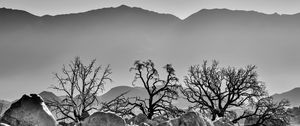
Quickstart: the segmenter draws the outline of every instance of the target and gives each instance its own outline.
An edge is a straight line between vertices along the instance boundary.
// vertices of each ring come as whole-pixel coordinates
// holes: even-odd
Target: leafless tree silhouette
[[[134,87],[138,81],[145,89],[147,93],[148,98],[134,97],[125,97],[121,96],[111,102],[107,105],[106,109],[112,111],[116,113],[126,113],[130,115],[135,116],[131,111],[136,108],[146,115],[149,120],[154,116],[159,115],[171,116],[175,116],[181,112],[182,113],[183,111],[172,105],[172,100],[178,99],[178,94],[177,90],[179,89],[180,85],[177,83],[178,79],[175,75],[175,71],[171,64],[168,64],[163,67],[167,73],[165,79],[161,79],[157,70],[154,65],[154,64],[151,60],[143,61],[135,61],[134,66],[129,70],[135,73],[133,83]],[[114,103],[117,106],[113,106]],[[112,109],[107,109],[110,107]]]
[[[235,122],[242,118],[246,118],[245,126],[246,125],[251,126],[271,126],[269,125],[276,126],[284,126],[288,125],[290,121],[291,113],[287,111],[287,107],[289,106],[289,101],[284,99],[277,103],[274,101],[272,97],[264,97],[266,98],[262,98],[253,105],[253,110],[248,112],[244,112],[238,119],[232,120]]]
[[[54,74],[58,81],[58,85],[56,86],[53,85],[51,88],[62,92],[65,94],[64,98],[60,101],[55,100],[47,104],[55,111],[61,114],[63,118],[59,118],[56,120],[70,119],[76,122],[81,121],[89,115],[88,112],[96,108],[92,107],[98,102],[97,97],[97,93],[103,90],[104,86],[107,82],[107,81],[111,81],[110,74],[111,76],[111,70],[109,65],[104,68],[102,74],[100,74],[102,67],[95,65],[96,59],[92,60],[90,64],[86,65],[83,64],[79,57],[76,57],[74,61],[73,61],[67,66],[64,65],[62,69],[62,76],[57,73]]]
[[[167,74],[165,79],[161,79],[159,74],[154,64],[151,60],[146,61],[142,61],[139,60],[135,61],[134,66],[129,70],[134,72],[135,74],[133,82],[133,85],[135,85],[137,81],[141,82],[143,86],[146,90],[149,97],[145,99],[139,98],[141,97],[136,97],[134,98],[134,102],[130,102],[130,105],[136,106],[137,107],[141,110],[143,114],[147,115],[147,118],[150,119],[154,116],[156,115],[167,114],[173,110],[175,110],[176,107],[171,104],[172,100],[174,100],[178,98],[178,94],[177,89],[179,89],[180,85],[178,83],[178,79],[175,75],[175,71],[172,65],[168,64],[163,67],[165,70]]]
[[[194,103],[201,108],[200,109],[209,111],[211,114],[211,119],[215,120],[217,116],[219,117],[223,117],[229,112],[229,108],[234,107],[241,107],[244,105],[254,101],[256,99],[266,94],[264,84],[257,80],[257,74],[255,70],[256,67],[252,65],[247,66],[246,68],[242,68],[238,69],[233,67],[224,68],[220,68],[217,61],[213,61],[212,65],[210,66],[207,65],[207,61],[204,61],[204,65],[200,66],[199,65],[191,66],[185,79],[186,88],[182,88],[182,92],[189,102]]]
[[[99,111],[106,112],[113,112],[117,114],[122,117],[133,117],[137,115],[133,112],[134,107],[130,105],[129,98],[125,97],[125,94],[129,93],[127,92],[129,91],[125,92],[115,98],[110,101],[106,102],[101,102],[101,109],[100,107]]]

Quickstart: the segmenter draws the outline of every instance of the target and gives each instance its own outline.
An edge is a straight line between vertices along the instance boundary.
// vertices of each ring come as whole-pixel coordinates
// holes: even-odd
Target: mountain
[[[25,11],[20,10],[16,10],[4,8],[0,8],[0,18],[1,18],[0,22],[0,26],[1,30],[0,31],[15,30],[22,28],[21,29],[33,24],[38,20],[38,16],[36,16]]]
[[[146,89],[145,89],[141,87],[137,87],[123,86],[118,86],[116,87],[115,87],[109,90],[109,91],[102,95],[98,97],[98,100],[101,102],[108,102],[112,100],[123,93],[128,92],[123,96],[128,97],[133,97],[137,96],[141,98],[147,98]]]
[[[104,94],[98,97],[99,102],[107,102],[112,100],[123,93],[128,92],[123,96],[128,97],[140,97],[142,99],[147,99],[148,97],[146,89],[142,87],[138,87],[122,86],[118,86],[113,88]],[[174,105],[180,108],[186,108],[192,104],[188,102],[188,101],[183,98],[183,94],[179,93],[179,96],[178,100],[174,101],[173,100],[173,105]]]
[[[4,100],[0,100],[0,118],[4,112],[10,107],[11,102]]]
[[[290,101],[291,107],[299,107],[300,105],[300,98],[299,100],[300,92],[300,87],[296,88],[295,88],[291,90],[284,92],[280,94],[275,94],[271,96],[273,97],[275,101],[279,101],[283,99],[286,99]]]
[[[42,92],[38,94],[43,98],[43,99],[45,102],[49,101],[53,101],[53,100],[57,101],[61,101],[60,97],[56,96],[53,92],[45,91]]]
[[[78,56],[92,58],[96,58],[100,64],[110,64],[113,68],[116,79],[120,83],[124,83],[128,84],[133,75],[128,73],[129,64],[138,59],[152,59],[159,62],[157,66],[167,63],[172,63],[176,69],[176,75],[180,78],[186,75],[188,66],[199,63],[203,60],[207,60],[216,59],[231,65],[252,64],[259,66],[259,70],[264,72],[261,78],[264,78],[264,74],[280,72],[298,73],[297,69],[299,62],[289,62],[300,58],[299,52],[300,14],[289,15],[269,14],[265,14],[253,11],[232,10],[224,9],[203,9],[182,20],[170,14],[163,14],[139,8],[122,5],[118,7],[98,9],[85,12],[52,16],[48,15],[42,16],[36,16],[24,11],[4,8],[0,9],[0,70],[7,77],[13,76],[17,73],[25,78],[29,78],[33,75],[49,84],[50,80],[49,73],[59,71],[62,64],[69,63],[71,57]],[[17,80],[10,79],[10,82],[18,85]],[[31,86],[26,86],[23,90],[31,90]],[[103,99],[111,99],[110,95],[104,96]],[[143,91],[134,88],[137,94]],[[294,66],[289,69],[281,65]],[[42,71],[45,74],[35,74]],[[34,71],[30,74],[27,74],[28,71]],[[25,82],[30,83],[31,79]],[[276,78],[285,78],[276,76]],[[31,81],[37,83],[38,81]],[[127,87],[126,90],[131,89]]]
[[[45,64],[49,63],[53,64],[54,59],[66,59],[62,57],[73,57],[76,55],[86,56],[96,55],[94,57],[101,60],[114,62],[116,60],[129,59],[133,56],[141,57],[144,55],[164,54],[164,51],[160,48],[166,48],[167,44],[166,43],[171,34],[169,29],[182,20],[170,14],[161,14],[139,8],[129,7],[124,5],[114,8],[109,8],[99,9],[81,13],[61,15],[51,16],[47,15],[41,17],[35,16],[20,10],[2,9],[4,11],[0,11],[0,19],[6,22],[0,22],[0,57],[4,58],[0,65],[4,71],[9,70],[16,72],[7,67],[11,65],[17,71],[25,69],[33,69]],[[34,65],[29,62],[35,62],[40,65]],[[20,22],[17,26],[15,22],[16,21]],[[23,59],[18,62],[16,60],[21,58]],[[3,55],[8,53],[9,57]],[[100,48],[105,45],[105,49]],[[30,22],[25,24],[21,22]],[[142,52],[147,50],[146,54]],[[88,44],[89,48],[85,48]],[[79,54],[78,50],[82,50]],[[16,64],[11,64],[13,62]]]

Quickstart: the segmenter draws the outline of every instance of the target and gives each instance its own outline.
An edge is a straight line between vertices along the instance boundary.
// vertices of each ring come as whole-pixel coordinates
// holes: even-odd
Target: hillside
[[[0,118],[1,116],[10,106],[11,102],[3,100],[0,100]]]
[[[279,101],[283,99],[286,99],[290,101],[291,107],[299,107],[300,105],[300,98],[299,100],[300,92],[300,88],[298,87],[299,88],[295,88],[291,90],[278,94],[274,94],[273,97],[275,101]]]
[[[46,91],[44,91],[38,94],[43,98],[43,99],[45,102],[50,101],[61,101],[60,97],[56,95],[52,92]]]
[[[98,97],[98,100],[101,102],[107,102],[122,94],[123,93],[128,91],[129,92],[124,95],[126,97],[140,97],[142,99],[147,99],[148,97],[146,89],[145,89],[141,87],[136,87],[122,86],[118,86],[113,88],[106,93]],[[178,100],[174,101],[173,100],[173,105],[174,105],[180,108],[186,108],[192,104],[188,102],[188,101],[184,99],[182,94],[180,93]]]
[[[122,86],[118,86],[116,87],[115,87],[111,89],[106,93],[98,97],[98,100],[101,102],[106,102],[110,101],[123,93],[128,92],[123,96],[128,97],[133,97],[138,96],[142,98],[146,98],[146,90],[140,87],[136,87]]]
[[[99,64],[111,64],[114,78],[119,83],[130,85],[133,75],[127,71],[136,59],[153,59],[153,61],[159,61],[157,66],[160,67],[167,63],[172,63],[176,70],[176,75],[181,79],[186,75],[188,66],[201,63],[204,60],[210,60],[214,59],[226,63],[223,65],[243,65],[254,64],[258,66],[260,78],[267,78],[268,83],[277,86],[284,80],[286,72],[294,76],[290,78],[296,79],[297,72],[299,61],[289,62],[300,58],[299,51],[300,14],[289,15],[269,14],[265,14],[253,11],[232,10],[224,9],[204,9],[197,12],[187,18],[182,20],[170,14],[163,14],[135,7],[131,7],[123,5],[118,7],[98,9],[85,12],[52,16],[48,15],[42,16],[36,16],[24,11],[4,8],[0,9],[0,70],[10,72],[2,72],[3,76],[8,78],[5,82],[10,82],[13,86],[22,83],[33,83],[38,84],[43,81],[43,86],[51,84],[51,72],[59,72],[62,64],[68,64],[72,57],[79,56],[89,59],[96,58]],[[15,73],[23,77],[22,79],[9,79]],[[24,90],[32,90],[31,86],[23,86]],[[275,75],[266,76],[270,73],[285,73],[285,74]],[[289,67],[282,67],[282,64],[288,64]],[[33,71],[33,73],[27,74],[28,71]],[[38,80],[28,79],[33,77]],[[43,74],[35,74],[41,72],[42,70]]]

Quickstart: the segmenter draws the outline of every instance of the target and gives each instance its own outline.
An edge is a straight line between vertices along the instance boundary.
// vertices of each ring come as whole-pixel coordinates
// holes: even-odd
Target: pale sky
[[[52,15],[72,13],[82,12],[107,7],[115,7],[123,4],[134,7],[139,7],[161,13],[169,13],[183,19],[202,9],[223,8],[242,10],[253,10],[266,13],[293,14],[300,12],[300,0],[0,0],[0,7],[10,8],[24,10],[39,16],[48,14]],[[72,55],[55,48],[49,50],[47,45],[39,46],[44,48],[34,48],[29,45],[17,44],[19,45],[11,45],[0,41],[0,45],[5,44],[18,49],[14,50],[0,46],[0,72],[0,99],[13,100],[25,93],[38,93],[44,90],[49,90],[48,87],[56,82],[53,78],[52,72],[59,72],[63,64],[68,64],[76,54]],[[159,68],[168,63],[172,63],[180,73],[178,77],[182,79],[186,72],[189,65],[201,64],[203,60],[209,60],[214,59],[219,60],[222,66],[244,66],[250,64],[254,64],[258,66],[258,73],[261,80],[267,83],[268,89],[271,94],[283,92],[294,88],[300,86],[299,71],[300,56],[298,56],[299,52],[299,44],[295,42],[295,45],[277,42],[280,44],[268,45],[264,45],[260,47],[263,53],[258,54],[250,52],[248,57],[242,57],[235,53],[229,51],[228,53],[219,53],[211,57],[201,57],[201,59],[197,57],[190,62],[177,62],[177,57],[169,58],[172,60],[166,60],[153,56],[153,59]],[[99,64],[112,64],[113,73],[111,78],[115,81],[111,85],[107,86],[107,90],[112,87],[117,86],[121,83],[126,83],[130,85],[133,78],[133,73],[128,72],[134,60],[142,58],[134,55],[128,59],[125,52],[124,54],[115,54],[108,58],[103,58],[91,55],[78,55],[88,60],[96,58]],[[127,58],[124,62],[120,63],[113,57],[114,55]],[[210,52],[206,54],[212,55]],[[46,42],[51,40],[46,40]]]
[[[150,10],[163,13],[169,13],[181,18],[185,18],[190,15],[204,8],[208,9],[217,8],[224,8],[242,10],[253,10],[266,13],[292,14],[300,12],[300,0],[0,0],[0,7],[4,7],[25,10],[37,15],[44,15],[48,14],[53,15],[71,13],[82,12],[87,11],[93,9],[97,9],[105,7],[115,7],[124,4],[130,6],[139,7]]]

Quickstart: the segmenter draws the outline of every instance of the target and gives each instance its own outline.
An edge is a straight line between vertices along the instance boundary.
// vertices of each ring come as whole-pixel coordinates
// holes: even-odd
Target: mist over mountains
[[[197,12],[185,19],[180,19],[175,16],[168,14],[163,14],[134,7],[130,7],[123,5],[115,8],[108,8],[93,10],[86,12],[52,16],[48,15],[42,16],[36,16],[24,11],[8,9],[4,8],[0,9],[0,82],[14,85],[6,91],[14,91],[18,84],[23,83],[32,86],[23,86],[24,90],[33,91],[37,92],[45,89],[55,82],[50,74],[53,72],[58,72],[63,64],[67,64],[73,57],[78,56],[90,58],[96,58],[100,64],[111,64],[113,71],[114,86],[119,86],[119,84],[131,85],[133,76],[128,70],[136,59],[152,59],[157,62],[157,66],[172,63],[175,67],[177,76],[181,79],[187,72],[188,66],[196,64],[201,64],[203,60],[210,60],[215,59],[220,61],[221,65],[228,65],[242,67],[248,64],[254,64],[258,66],[259,77],[266,83],[268,88],[274,92],[278,92],[287,87],[283,84],[289,84],[296,87],[300,61],[299,48],[300,14],[290,15],[266,14],[253,11],[246,11],[222,9],[204,9]],[[9,78],[13,76],[17,76],[14,78]]]
[[[107,92],[101,95],[97,96],[99,103],[104,102],[108,102],[112,100],[123,93],[127,92],[124,96],[129,98],[130,97],[139,97],[143,99],[147,99],[148,97],[145,88],[141,87],[122,86],[118,86],[111,89]],[[290,102],[290,107],[298,107],[300,104],[299,96],[300,88],[295,88],[293,89],[280,94],[275,94],[271,96],[274,98],[275,102],[279,102],[283,99],[288,99]],[[47,91],[43,91],[38,94],[44,99],[45,102],[54,100],[59,101],[63,99],[63,96],[59,96],[55,94],[52,92]],[[173,105],[174,105],[180,108],[185,109],[190,106],[192,106],[192,104],[187,101],[187,100],[183,98],[183,94],[179,93],[179,97],[178,99],[173,101]],[[0,100],[0,109],[2,109],[2,111],[0,111],[0,115],[7,109],[8,109],[10,105],[13,101],[10,101]]]

